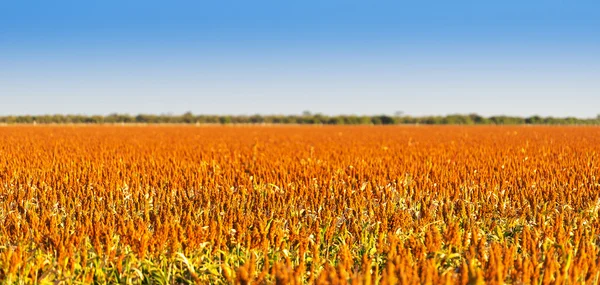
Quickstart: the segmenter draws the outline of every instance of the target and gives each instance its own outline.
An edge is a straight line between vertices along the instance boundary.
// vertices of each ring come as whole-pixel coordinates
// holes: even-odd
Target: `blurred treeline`
[[[429,125],[448,124],[474,125],[485,124],[507,125],[524,124],[570,125],[583,124],[581,125],[600,124],[600,114],[595,118],[585,118],[565,117],[561,118],[533,116],[529,117],[499,116],[484,117],[476,114],[463,115],[459,114],[440,116],[378,115],[369,116],[347,115],[337,115],[331,116],[320,114],[305,113],[301,115],[196,115],[188,112],[181,115],[158,115],[142,114],[136,115],[122,114],[98,115],[34,115],[0,116],[0,123],[7,124],[113,124],[124,123],[157,124],[315,124],[348,125],[368,124],[379,125],[402,124],[425,124]]]

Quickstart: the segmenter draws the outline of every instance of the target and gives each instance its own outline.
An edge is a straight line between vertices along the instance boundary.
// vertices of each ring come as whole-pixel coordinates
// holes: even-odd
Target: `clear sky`
[[[0,0],[0,114],[35,114],[182,113],[188,111],[198,114],[298,114],[305,110],[330,114],[392,114],[398,110],[411,115],[462,113],[593,117],[600,113],[600,1],[557,0],[501,1],[376,1],[329,0],[277,1],[153,1],[149,0],[47,1]]]

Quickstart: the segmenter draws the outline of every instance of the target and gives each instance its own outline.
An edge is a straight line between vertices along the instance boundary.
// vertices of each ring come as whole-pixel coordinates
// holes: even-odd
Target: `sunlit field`
[[[163,284],[196,283],[228,284],[232,283],[413,284],[424,283],[469,284],[552,284],[598,283],[600,279],[600,159],[600,127],[403,126],[0,126],[0,278],[4,283],[42,284],[79,283]]]

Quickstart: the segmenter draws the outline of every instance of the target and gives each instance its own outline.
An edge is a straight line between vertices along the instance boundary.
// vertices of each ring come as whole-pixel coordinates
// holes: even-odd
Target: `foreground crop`
[[[600,186],[599,175],[600,128],[590,127],[189,127],[178,126],[162,127],[31,127],[0,127],[0,278],[7,283],[141,283],[350,283],[536,283],[598,283],[600,278],[599,237]]]

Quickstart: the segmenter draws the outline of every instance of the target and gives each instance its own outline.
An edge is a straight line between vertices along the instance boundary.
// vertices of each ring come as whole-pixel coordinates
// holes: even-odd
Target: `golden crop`
[[[457,284],[500,283],[519,284],[584,283],[597,284],[600,280],[600,168],[600,127],[487,127],[359,126],[350,127],[248,126],[228,127],[160,126],[17,126],[0,128],[0,278],[6,283],[243,283],[326,283],[393,284],[438,283]]]

